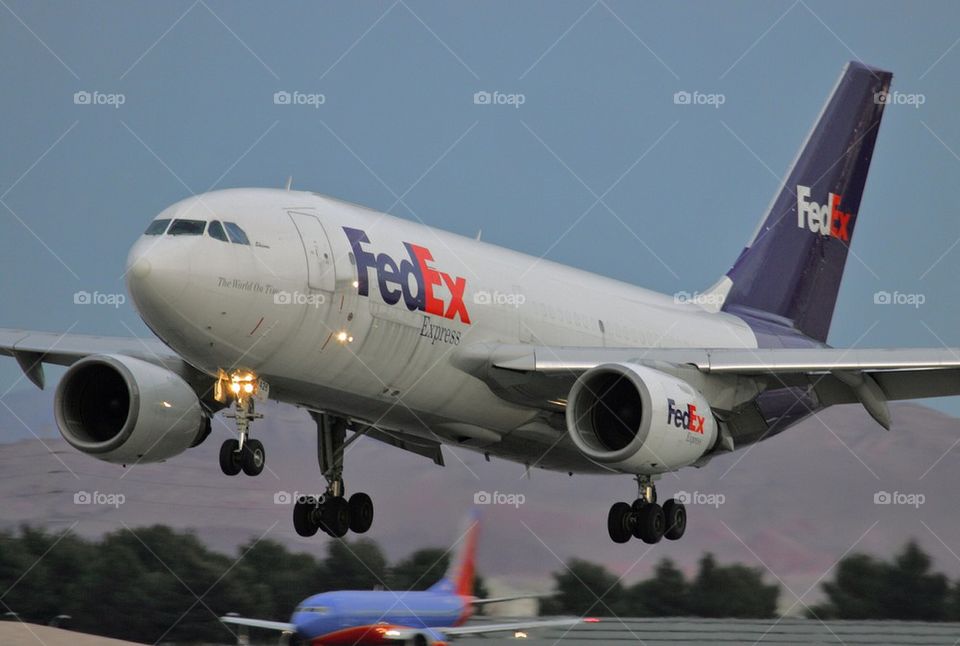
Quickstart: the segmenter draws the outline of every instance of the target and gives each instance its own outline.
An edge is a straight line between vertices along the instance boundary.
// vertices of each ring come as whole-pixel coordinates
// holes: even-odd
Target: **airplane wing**
[[[429,630],[450,637],[456,637],[468,635],[478,635],[490,633],[523,631],[541,628],[556,627],[567,627],[575,625],[581,622],[581,618],[571,617],[553,619],[522,621],[503,623],[481,623],[455,627],[433,628]],[[400,640],[412,639],[423,631],[421,629],[398,627],[392,627],[388,636]]]
[[[296,632],[296,628],[294,624],[290,623],[272,621],[229,616],[224,616],[219,618],[221,622],[232,624],[257,628],[270,630],[274,630],[282,632]]]
[[[190,382],[202,374],[190,366],[159,340],[128,337],[111,337],[69,334],[59,334],[26,330],[0,328],[0,355],[12,356],[30,381],[42,389],[45,383],[43,368],[44,363],[68,366],[80,359],[93,354],[120,354],[136,358],[168,368]]]
[[[466,348],[457,358],[458,366],[482,379],[499,395],[515,403],[561,412],[567,393],[579,375],[592,368],[607,363],[636,363],[681,376],[698,374],[725,387],[740,387],[759,392],[771,388],[800,388],[812,390],[822,405],[861,403],[883,426],[890,424],[883,414],[886,401],[960,395],[960,348],[843,349],[839,348],[777,349],[679,349],[494,345],[485,344]]]
[[[510,601],[523,599],[542,598],[552,596],[552,593],[534,593],[532,594],[520,594],[508,596],[481,598],[473,598],[470,602],[472,605],[479,606]]]
[[[575,625],[581,622],[581,618],[569,617],[562,618],[493,624],[479,624],[440,629],[443,633],[449,636],[458,636],[523,630],[552,627],[566,627]]]

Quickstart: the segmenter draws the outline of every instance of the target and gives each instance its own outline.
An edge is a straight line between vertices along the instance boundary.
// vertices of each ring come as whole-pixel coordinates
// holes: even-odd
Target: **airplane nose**
[[[128,275],[137,280],[145,280],[151,271],[151,264],[148,258],[143,257],[139,257],[131,260],[131,264],[128,265],[127,270]]]
[[[190,257],[179,241],[152,237],[140,239],[131,249],[126,262],[126,280],[128,290],[138,311],[148,324],[155,328],[164,327],[163,323],[180,309],[182,296],[190,277]]]

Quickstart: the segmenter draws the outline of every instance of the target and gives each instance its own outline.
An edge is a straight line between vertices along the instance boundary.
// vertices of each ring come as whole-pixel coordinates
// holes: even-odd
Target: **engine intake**
[[[595,367],[582,374],[570,391],[566,411],[567,430],[572,442],[591,460],[613,469],[636,474],[653,474],[672,471],[695,462],[714,446],[717,436],[717,423],[704,397],[685,381],[646,366],[624,363],[610,363]]]
[[[209,421],[193,389],[179,376],[167,369],[142,360],[122,355],[92,355],[73,364],[61,380],[56,391],[54,405],[55,418],[62,436],[74,448],[105,461],[119,463],[162,461],[179,454],[203,440],[209,430]]]

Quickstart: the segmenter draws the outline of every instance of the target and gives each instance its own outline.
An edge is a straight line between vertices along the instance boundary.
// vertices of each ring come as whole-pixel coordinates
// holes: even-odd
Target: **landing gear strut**
[[[360,534],[364,533],[371,527],[374,512],[372,500],[367,494],[358,492],[346,499],[343,475],[343,457],[345,448],[365,432],[354,429],[354,434],[349,440],[345,440],[348,422],[343,418],[321,413],[310,413],[317,425],[318,457],[319,465],[328,487],[320,498],[302,497],[295,502],[293,515],[294,527],[299,535],[309,537],[321,530],[336,538],[342,537],[349,531]]]
[[[229,439],[222,444],[219,457],[220,466],[224,475],[233,476],[239,474],[241,470],[247,475],[254,476],[261,474],[265,464],[265,448],[259,440],[249,439],[249,426],[252,421],[264,417],[255,411],[254,397],[257,387],[256,377],[251,373],[233,375],[229,388],[234,401],[235,412],[224,415],[235,420],[239,439]]]
[[[674,499],[667,500],[662,507],[657,503],[656,488],[650,476],[637,476],[638,490],[638,497],[632,505],[624,502],[615,503],[609,510],[608,519],[608,531],[611,539],[617,543],[627,543],[632,536],[650,544],[658,543],[664,537],[670,540],[678,540],[685,532],[687,519],[685,506]]]

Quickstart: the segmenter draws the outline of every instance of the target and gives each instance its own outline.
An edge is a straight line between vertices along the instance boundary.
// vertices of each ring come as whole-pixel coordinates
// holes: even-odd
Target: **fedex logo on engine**
[[[343,227],[352,249],[356,262],[358,277],[358,293],[362,296],[369,296],[369,269],[374,270],[381,297],[387,304],[392,305],[402,300],[409,311],[420,311],[450,319],[457,317],[464,323],[470,324],[470,319],[463,298],[467,280],[462,277],[453,277],[432,267],[433,256],[428,248],[404,242],[409,258],[401,259],[399,263],[386,253],[375,254],[363,248],[363,244],[369,244],[370,240],[364,231],[347,227]],[[445,300],[439,295],[443,286],[450,296]]]
[[[850,242],[850,230],[852,214],[848,212],[842,212],[839,207],[843,196],[828,192],[828,202],[822,205],[812,201],[808,201],[811,191],[809,187],[798,185],[796,193],[797,199],[797,220],[799,228],[808,228],[811,232],[818,233],[822,236],[830,236],[845,242]]]
[[[668,399],[667,423],[685,429],[694,433],[704,434],[704,417],[697,414],[697,407],[693,404],[687,404],[685,408],[678,408],[674,399]]]

